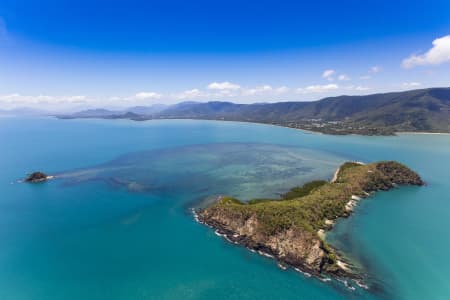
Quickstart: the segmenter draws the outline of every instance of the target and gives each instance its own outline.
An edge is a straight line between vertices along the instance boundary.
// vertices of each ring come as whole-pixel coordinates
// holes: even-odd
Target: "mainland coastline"
[[[264,103],[242,104],[220,101],[198,102],[182,102],[178,104],[162,106],[132,107],[118,110],[96,109],[90,109],[69,114],[56,114],[57,118],[65,119],[84,118],[125,119],[139,121],[169,119],[186,119],[228,121],[235,121],[273,125],[317,133],[337,135],[391,136],[401,132],[434,133],[450,133],[449,112],[449,104],[450,88],[428,88],[407,91],[355,96],[344,95],[307,102],[303,101]]]

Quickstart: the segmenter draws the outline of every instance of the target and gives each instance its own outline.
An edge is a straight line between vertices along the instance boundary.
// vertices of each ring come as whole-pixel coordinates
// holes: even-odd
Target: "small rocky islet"
[[[52,178],[54,178],[42,172],[38,171],[36,172],[30,173],[24,180],[25,182],[32,183],[37,183],[46,181]]]
[[[338,218],[350,216],[357,202],[375,192],[383,190],[387,191],[399,185],[408,185],[423,186],[424,182],[419,175],[404,165],[394,161],[382,161],[368,164],[352,162],[346,162],[339,167],[332,181],[314,181],[292,189],[278,199],[257,199],[244,202],[232,197],[221,196],[212,204],[204,208],[195,210],[196,219],[201,223],[209,226],[215,229],[217,233],[233,243],[242,245],[250,249],[266,256],[275,258],[280,264],[290,266],[299,271],[324,279],[331,277],[341,280],[353,279],[359,285],[365,287],[362,278],[362,274],[335,249],[325,241],[325,232],[331,229]]]

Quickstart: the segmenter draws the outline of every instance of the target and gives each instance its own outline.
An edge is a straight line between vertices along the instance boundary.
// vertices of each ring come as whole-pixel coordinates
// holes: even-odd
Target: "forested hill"
[[[215,101],[206,103],[192,102],[186,102],[170,106],[156,112],[147,114],[141,114],[127,110],[106,114],[101,114],[101,118],[126,118],[138,120],[174,118],[208,119],[242,121],[274,124],[289,127],[298,128],[333,134],[392,134],[399,131],[441,132],[450,132],[450,88],[429,88],[409,91],[356,96],[342,96],[326,98],[318,101],[308,102],[289,102],[246,104],[236,104],[229,102],[219,102]],[[89,116],[85,111],[71,115],[59,116],[64,118],[93,117],[99,117],[99,113]]]

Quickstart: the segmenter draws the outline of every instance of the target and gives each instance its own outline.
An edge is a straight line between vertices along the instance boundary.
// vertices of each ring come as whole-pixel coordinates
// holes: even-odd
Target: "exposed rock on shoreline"
[[[250,249],[272,256],[282,263],[321,278],[332,276],[336,278],[350,278],[360,281],[361,277],[353,267],[340,256],[337,250],[328,245],[324,239],[325,232],[331,229],[337,218],[350,216],[356,203],[366,197],[372,192],[391,189],[397,185],[423,185],[424,183],[417,174],[402,164],[390,161],[364,165],[350,162],[342,164],[332,182],[315,181],[293,189],[280,199],[272,199],[253,201],[245,203],[231,197],[220,196],[215,203],[208,207],[197,211],[196,219],[200,222],[215,228],[217,232],[233,243],[241,244]]]

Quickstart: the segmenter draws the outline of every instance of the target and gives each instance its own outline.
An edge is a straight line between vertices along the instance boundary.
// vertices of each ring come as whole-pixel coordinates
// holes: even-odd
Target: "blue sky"
[[[199,101],[219,100],[238,102],[308,101],[341,94],[364,94],[436,86],[450,86],[450,1],[204,1],[42,1],[2,0],[0,4],[0,105],[5,108],[32,106],[61,109],[91,106],[123,106],[171,103],[190,100]]]

